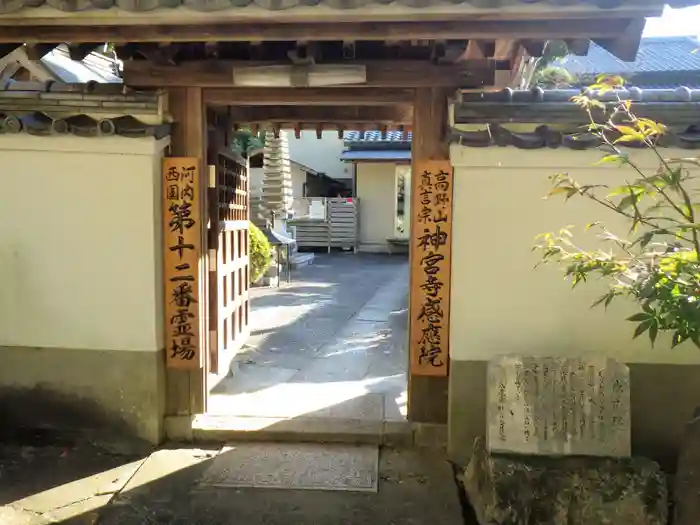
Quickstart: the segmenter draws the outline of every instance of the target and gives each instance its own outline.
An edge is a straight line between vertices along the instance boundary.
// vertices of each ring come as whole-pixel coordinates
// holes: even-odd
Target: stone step
[[[177,441],[204,443],[225,443],[234,441],[301,442],[361,444],[374,444],[396,448],[423,448],[435,450],[446,450],[447,425],[415,423],[404,421],[387,421],[347,418],[314,417],[285,418],[214,415],[203,414],[192,418],[185,416],[174,416],[166,417],[165,424],[167,438]]]

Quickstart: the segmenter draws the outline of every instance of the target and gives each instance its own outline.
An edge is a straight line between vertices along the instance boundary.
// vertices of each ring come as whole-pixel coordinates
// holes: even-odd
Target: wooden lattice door
[[[249,335],[249,202],[247,160],[231,152],[226,151],[215,154],[215,164],[209,167],[210,173],[208,201],[209,205],[209,328],[210,332],[209,357],[209,372],[217,374],[221,373]]]

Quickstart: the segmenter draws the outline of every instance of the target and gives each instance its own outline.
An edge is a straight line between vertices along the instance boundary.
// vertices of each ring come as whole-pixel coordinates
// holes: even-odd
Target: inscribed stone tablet
[[[554,357],[500,356],[489,361],[487,384],[487,438],[489,451],[494,452],[545,455],[577,455],[625,457],[630,455],[630,421],[629,368],[623,364],[605,357],[591,357],[571,359]]]

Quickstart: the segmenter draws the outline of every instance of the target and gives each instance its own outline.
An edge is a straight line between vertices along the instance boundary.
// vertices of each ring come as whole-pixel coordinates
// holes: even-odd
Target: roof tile
[[[345,142],[360,142],[385,143],[410,142],[412,135],[410,131],[406,132],[400,131],[390,131],[383,133],[380,131],[367,131],[363,132],[359,131],[346,131],[344,134]]]
[[[337,9],[361,9],[373,4],[400,4],[406,7],[419,8],[426,8],[449,4],[467,4],[476,8],[491,9],[506,8],[510,6],[541,4],[541,8],[545,10],[549,6],[571,6],[571,0],[218,0],[146,0],[142,1],[126,0],[79,0],[65,1],[43,0],[0,0],[0,14],[17,12],[27,8],[38,8],[47,5],[61,11],[72,12],[90,10],[104,10],[115,7],[134,12],[143,12],[155,9],[171,9],[183,6],[200,11],[219,11],[229,9],[239,9],[254,5],[267,10],[278,11],[298,7],[305,7],[322,5]],[[641,0],[580,0],[576,3],[591,8],[610,9],[618,7],[622,4],[647,8],[658,3]],[[667,2],[674,7],[683,7],[697,4],[698,0],[671,0]]]
[[[695,52],[700,46],[700,42],[697,38],[689,36],[678,36],[674,37],[652,37],[642,39],[636,60],[632,62],[624,62],[593,42],[587,56],[568,56],[553,62],[553,66],[561,67],[576,75],[583,75],[612,74],[625,76],[636,75],[644,73],[664,73],[694,71],[698,73],[698,83],[700,83],[700,53]]]

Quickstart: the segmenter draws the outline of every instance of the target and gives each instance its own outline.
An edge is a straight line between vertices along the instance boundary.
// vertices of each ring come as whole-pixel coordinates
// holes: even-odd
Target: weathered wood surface
[[[161,10],[157,23],[146,25],[130,25],[127,17],[92,25],[67,25],[65,18],[56,18],[31,34],[34,43],[73,42],[155,43],[162,42],[292,41],[385,40],[459,40],[464,38],[490,40],[504,39],[545,40],[552,39],[609,38],[626,33],[634,17],[655,16],[652,12],[611,16],[603,10],[562,21],[562,12],[555,10],[537,13],[538,19],[503,19],[503,13],[484,14],[476,21],[473,15],[451,16],[449,21],[424,20],[420,21],[390,21],[374,20],[370,23],[346,20],[338,22],[337,11],[330,10],[326,19],[317,15],[313,21],[306,20],[278,23],[255,20],[220,22],[201,20],[198,24],[164,23]],[[16,23],[3,26],[0,32],[0,43],[13,43],[26,41],[29,28]],[[38,22],[25,19],[25,25]],[[172,8],[164,12],[172,13]]]
[[[353,85],[360,88],[374,87],[391,88],[432,87],[440,86],[457,88],[464,87],[479,87],[492,77],[496,64],[494,60],[481,61],[478,68],[465,64],[433,64],[428,61],[404,60],[362,62],[366,69],[366,81]],[[133,60],[124,62],[124,83],[129,86],[144,87],[196,86],[210,88],[231,88],[236,68],[271,65],[276,63],[221,60],[200,60],[184,61],[177,65],[159,64],[144,60]]]
[[[448,375],[449,353],[449,322],[451,277],[452,209],[453,175],[450,160],[427,160],[417,159],[413,166],[412,181],[413,187],[411,211],[413,228],[411,235],[411,288],[410,371],[414,375],[444,376]]]
[[[412,129],[412,173],[419,173],[419,162],[426,160],[449,161],[449,146],[445,136],[447,125],[447,101],[448,91],[437,88],[423,88],[415,90],[414,119]],[[408,400],[408,414],[411,421],[445,424],[447,420],[448,396],[448,375],[422,375],[410,369]],[[409,257],[410,275],[410,298],[411,312],[414,312],[414,304],[420,302],[420,292],[419,283],[415,279],[420,277],[420,260],[416,250],[412,249]],[[409,318],[410,349],[411,355],[418,355],[420,351],[415,345],[415,321]],[[411,195],[414,200],[419,193],[420,176],[411,176]],[[451,281],[448,268],[443,268],[442,276],[446,284],[445,297],[449,298]],[[416,204],[412,202],[411,223],[412,232],[417,232]],[[415,243],[415,233],[411,236],[411,243]]]
[[[199,270],[201,254],[201,242],[200,173],[198,159],[191,157],[169,157],[164,159],[162,183],[163,191],[163,223],[165,304],[165,325],[166,363],[168,367],[191,370],[197,370],[202,367],[203,359],[200,335],[200,278]]]

